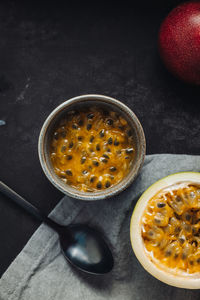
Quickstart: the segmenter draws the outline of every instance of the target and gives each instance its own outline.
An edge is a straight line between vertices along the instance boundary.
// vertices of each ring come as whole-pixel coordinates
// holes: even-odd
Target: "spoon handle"
[[[0,192],[12,200],[17,204],[24,209],[30,214],[36,217],[39,221],[44,222],[52,228],[59,233],[62,227],[62,226],[58,224],[49,218],[35,207],[18,194],[5,184],[4,183],[0,181]]]

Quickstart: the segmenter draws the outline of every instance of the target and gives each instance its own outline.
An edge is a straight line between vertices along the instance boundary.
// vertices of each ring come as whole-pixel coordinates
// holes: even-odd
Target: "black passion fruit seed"
[[[55,132],[54,135],[54,139],[58,140],[59,136],[58,132]]]
[[[86,157],[82,157],[81,160],[81,164],[84,164],[86,160]]]
[[[73,125],[72,123],[72,128],[77,130],[78,129],[78,125],[74,123]]]
[[[110,185],[110,181],[106,181],[105,186],[107,188],[109,188],[111,184]]]
[[[84,123],[83,120],[80,120],[78,123],[78,124],[80,127],[83,126]]]
[[[66,151],[66,146],[62,146],[61,149],[61,151],[62,153]]]
[[[161,202],[159,202],[158,204],[157,202],[157,207],[160,208],[162,208],[166,206],[166,204]]]
[[[167,257],[171,256],[172,252],[173,251],[167,250],[165,253],[166,258]]]
[[[109,161],[105,158],[103,157],[100,158],[101,162],[106,163]]]
[[[70,176],[72,176],[73,175],[71,171],[72,170],[66,170],[66,174]]]
[[[96,176],[92,175],[94,176],[91,176],[90,181],[92,183],[96,180]]]
[[[110,166],[110,171],[113,172],[114,172],[118,169],[116,167],[112,166],[111,168]]]
[[[198,264],[200,264],[200,258],[198,258],[197,261]]]
[[[110,146],[113,142],[113,139],[110,137],[107,142]]]
[[[87,124],[87,129],[88,131],[91,130],[92,126],[92,124]]]
[[[66,159],[68,160],[72,160],[72,155],[67,155]]]
[[[108,119],[107,122],[107,124],[111,126],[112,124],[113,126],[113,120],[112,119]]]
[[[91,144],[94,140],[94,136],[91,136],[90,138],[90,142]]]
[[[114,145],[117,146],[119,145],[119,141],[116,139],[115,138]]]
[[[129,148],[127,149],[126,150],[127,155],[128,154],[133,153],[133,148]]]
[[[89,113],[87,116],[88,119],[93,119],[94,118],[94,114],[93,113]]]
[[[97,144],[96,146],[96,150],[99,151],[100,151],[100,144]]]
[[[69,144],[69,148],[72,148],[74,144],[75,143],[71,142]]]
[[[105,131],[106,130],[102,129],[99,134],[101,136],[99,137],[104,137],[105,133]]]
[[[100,182],[98,182],[96,186],[98,188],[96,189],[101,189],[102,187],[102,183]]]
[[[186,213],[185,215],[185,219],[188,221],[190,221],[192,217],[189,213]]]
[[[109,161],[105,158],[103,157],[100,158],[101,162],[106,163]]]

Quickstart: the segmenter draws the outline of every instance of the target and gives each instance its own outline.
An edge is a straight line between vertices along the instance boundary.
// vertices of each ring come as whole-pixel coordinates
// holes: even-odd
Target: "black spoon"
[[[102,237],[100,233],[88,226],[87,225],[79,224],[63,226],[55,222],[46,216],[42,213],[35,207],[29,203],[19,195],[2,182],[0,180],[0,192],[1,192],[27,211],[28,212],[39,220],[45,223],[53,229],[59,234],[61,248],[64,256],[69,262],[77,268],[85,272],[95,274],[104,274],[109,272],[113,268],[114,262],[112,254],[108,246]]]

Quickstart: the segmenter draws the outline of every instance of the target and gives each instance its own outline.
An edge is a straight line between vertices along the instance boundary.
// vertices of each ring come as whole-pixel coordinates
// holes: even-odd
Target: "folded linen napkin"
[[[117,196],[106,200],[90,202],[81,201],[65,196],[56,207],[50,215],[54,219],[62,224],[77,223],[83,222],[100,229],[104,233],[112,247],[115,261],[115,265],[112,272],[103,276],[99,276],[89,275],[76,270],[66,262],[61,253],[57,234],[43,223],[31,238],[27,244],[2,277],[0,281],[0,300],[37,300],[100,300],[104,299],[117,300],[136,300],[157,299],[161,300],[174,299],[191,299],[195,300],[200,299],[200,292],[197,290],[187,290],[171,287],[161,282],[154,278],[145,271],[139,263],[133,253],[130,242],[129,234],[130,218],[134,207],[139,197],[145,189],[157,180],[172,173],[183,171],[200,171],[200,156],[176,155],[163,154],[159,155],[151,155],[147,156],[142,170],[135,182],[125,191]]]

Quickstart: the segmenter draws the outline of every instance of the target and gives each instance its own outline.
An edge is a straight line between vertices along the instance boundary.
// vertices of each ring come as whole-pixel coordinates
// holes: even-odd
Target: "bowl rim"
[[[41,166],[46,176],[53,185],[62,192],[70,197],[82,200],[92,201],[96,200],[100,200],[111,197],[119,193],[128,187],[135,179],[143,165],[146,152],[146,141],[143,129],[141,124],[134,112],[128,107],[123,103],[116,99],[108,96],[97,94],[85,94],[68,99],[63,102],[54,109],[48,116],[44,122],[39,135],[38,146],[38,153]],[[50,171],[47,165],[46,159],[45,148],[45,140],[48,129],[55,117],[60,113],[66,108],[76,103],[83,102],[91,101],[94,100],[112,105],[123,111],[133,121],[138,134],[140,146],[140,150],[139,157],[136,164],[135,172],[130,177],[131,171],[126,175],[129,176],[128,180],[122,185],[119,184],[124,182],[122,179],[119,183],[108,189],[91,193],[92,192],[83,192],[71,187],[60,180],[58,176]]]

